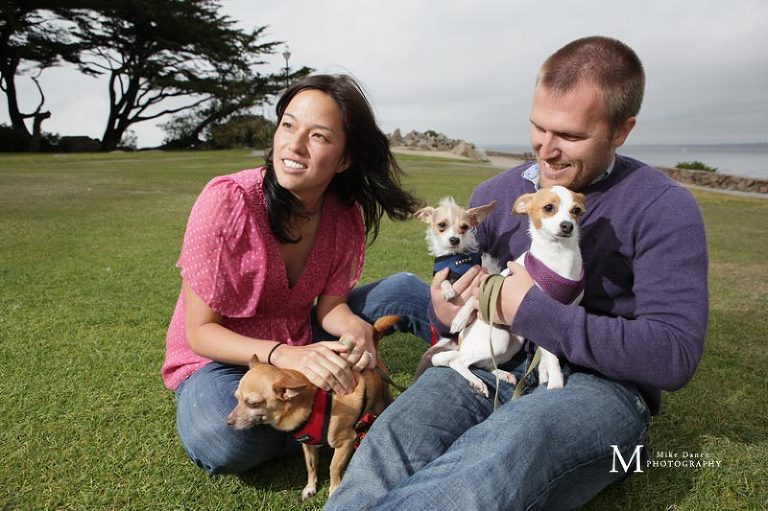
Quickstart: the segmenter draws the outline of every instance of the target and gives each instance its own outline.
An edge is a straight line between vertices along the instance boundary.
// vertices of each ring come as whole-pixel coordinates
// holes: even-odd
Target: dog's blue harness
[[[470,253],[456,254],[438,257],[434,258],[433,276],[440,271],[450,267],[450,271],[447,280],[453,283],[473,266],[481,264],[481,257],[478,252]]]

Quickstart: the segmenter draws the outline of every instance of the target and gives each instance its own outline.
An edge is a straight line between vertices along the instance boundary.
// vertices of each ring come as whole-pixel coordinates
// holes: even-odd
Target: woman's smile
[[[282,160],[285,167],[289,172],[292,170],[303,171],[307,169],[307,166],[297,161],[287,158]]]

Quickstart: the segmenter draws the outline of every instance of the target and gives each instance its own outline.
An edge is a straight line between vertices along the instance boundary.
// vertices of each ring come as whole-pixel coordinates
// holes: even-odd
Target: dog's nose
[[[449,238],[449,244],[450,242],[451,246],[455,246],[459,245],[461,240],[460,239],[459,237],[454,236]]]
[[[571,234],[574,228],[574,226],[572,222],[568,221],[562,221],[560,225],[561,232],[565,234]]]

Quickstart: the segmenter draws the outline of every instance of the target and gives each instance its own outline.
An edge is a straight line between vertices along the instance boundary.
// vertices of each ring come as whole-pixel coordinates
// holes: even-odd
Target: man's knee
[[[426,286],[426,284],[414,274],[409,272],[399,272],[387,277],[387,280],[394,285],[408,288],[412,288],[414,286]]]

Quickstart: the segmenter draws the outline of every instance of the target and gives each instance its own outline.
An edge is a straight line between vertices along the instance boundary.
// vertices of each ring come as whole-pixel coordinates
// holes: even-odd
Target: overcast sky
[[[479,144],[528,144],[530,102],[537,69],[546,57],[571,40],[588,35],[604,35],[619,38],[635,49],[645,66],[647,78],[645,98],[638,122],[628,144],[768,142],[768,2],[764,0],[651,0],[637,1],[599,0],[560,1],[520,0],[312,0],[223,0],[223,13],[237,20],[245,30],[268,24],[265,41],[285,41],[291,52],[290,67],[309,66],[320,72],[352,74],[363,83],[383,131],[435,130]],[[83,77],[70,67],[45,71],[41,79],[46,95],[46,107],[54,115],[43,124],[45,131],[100,137],[106,119],[107,81]],[[153,120],[133,126],[142,148],[162,143],[163,133]],[[19,80],[26,110],[32,110],[39,99],[29,79]],[[274,72],[285,66],[281,45],[262,72]],[[0,123],[8,123],[7,106],[2,95]]]

